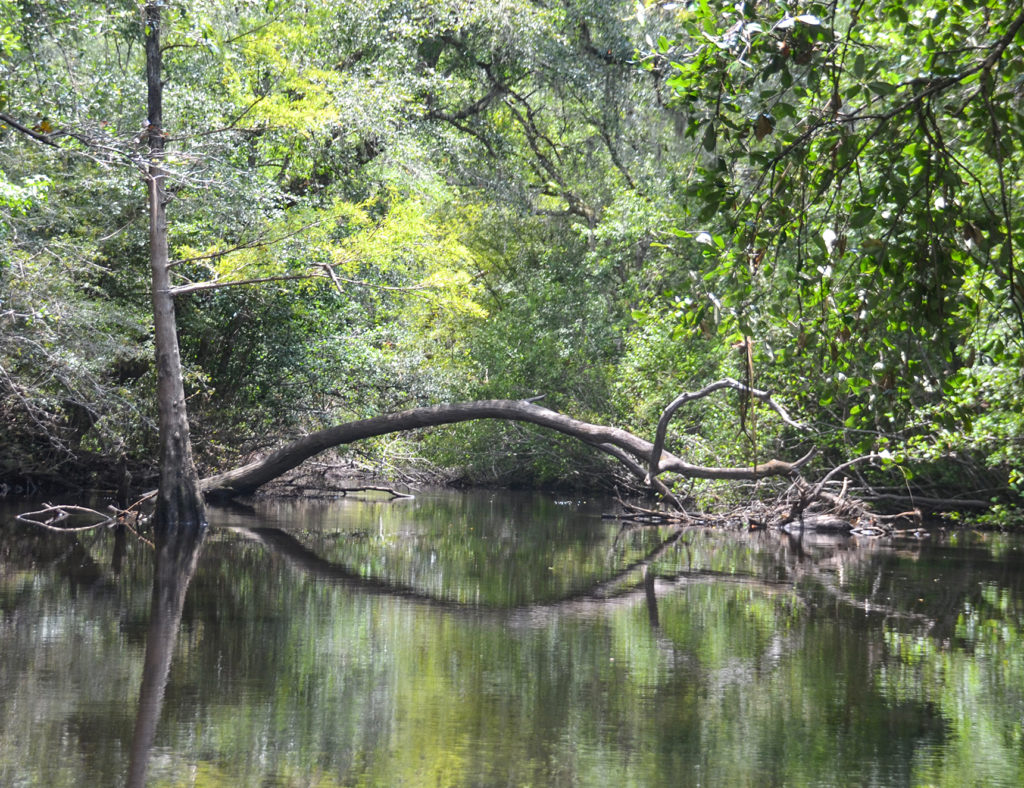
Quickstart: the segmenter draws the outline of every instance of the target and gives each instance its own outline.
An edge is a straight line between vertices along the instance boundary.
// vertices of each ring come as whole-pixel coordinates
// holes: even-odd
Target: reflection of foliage
[[[1024,765],[1019,762],[1024,733],[1020,715],[1024,714],[1024,696],[1020,689],[1024,680],[1024,652],[1021,641],[1024,619],[1020,614],[995,618],[983,618],[993,610],[978,611],[968,602],[959,618],[955,648],[937,642],[932,638],[910,635],[891,630],[886,632],[886,646],[894,656],[877,678],[878,689],[892,703],[931,703],[941,710],[950,733],[939,747],[932,745],[915,750],[913,761],[915,780],[920,783],[957,784],[1018,785],[1024,778]],[[1007,594],[990,588],[997,596]]]
[[[778,534],[689,529],[652,564],[658,625],[654,627],[639,572],[609,597],[578,594],[648,554],[670,533],[662,529],[619,530],[595,517],[599,508],[479,493],[386,504],[345,500],[331,505],[262,503],[260,516],[214,510],[214,525],[187,600],[151,773],[153,781],[173,783],[192,766],[212,784],[297,783],[320,785],[425,783],[476,784],[778,784],[951,784],[977,773],[993,785],[1017,785],[1024,763],[1019,751],[1024,679],[1024,578],[1015,569],[1017,542],[1007,535],[977,539],[961,533],[961,545],[854,548],[850,542],[807,540],[800,554]],[[0,623],[6,668],[0,700],[0,781],[16,783],[30,772],[48,785],[72,785],[86,773],[116,784],[138,681],[148,602],[148,560],[135,555],[116,583],[104,578],[111,544],[92,533],[71,553],[58,537],[16,538],[6,531],[0,547]],[[265,546],[233,536],[228,527],[283,528],[316,553],[381,581],[414,587],[444,604],[319,579]],[[7,559],[11,549],[33,557],[35,572]]]

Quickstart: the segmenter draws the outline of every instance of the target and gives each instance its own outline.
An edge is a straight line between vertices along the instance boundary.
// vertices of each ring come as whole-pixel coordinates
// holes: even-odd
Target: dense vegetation
[[[180,335],[197,460],[212,471],[312,428],[407,407],[451,400],[546,395],[545,404],[576,416],[650,434],[662,408],[678,393],[726,375],[772,390],[813,433],[797,434],[753,402],[725,398],[690,407],[674,423],[673,450],[697,463],[742,465],[772,456],[797,457],[813,441],[823,468],[874,451],[888,460],[870,479],[878,490],[991,498],[1013,506],[1024,482],[1024,272],[1021,267],[1024,112],[1024,10],[994,0],[827,3],[384,0],[308,2],[167,3],[163,38],[170,230]],[[134,0],[0,1],[0,483],[109,482],[129,467],[137,485],[151,478],[156,439],[145,193],[146,92],[141,8]],[[474,481],[579,484],[604,466],[584,450],[521,427],[482,422],[355,447],[352,456],[387,471],[416,466],[455,468]]]

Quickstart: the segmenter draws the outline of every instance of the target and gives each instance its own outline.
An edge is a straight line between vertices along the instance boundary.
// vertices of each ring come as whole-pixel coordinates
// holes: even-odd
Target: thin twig
[[[875,453],[871,453],[850,460],[835,467],[824,476],[815,486],[811,492],[811,498],[817,498],[821,493],[825,484],[841,471],[865,461],[871,461],[881,459],[881,455]]]

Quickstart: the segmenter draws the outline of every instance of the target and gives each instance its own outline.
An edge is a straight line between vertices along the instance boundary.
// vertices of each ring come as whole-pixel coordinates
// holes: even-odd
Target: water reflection
[[[144,786],[149,761],[163,705],[166,685],[183,612],[187,590],[195,572],[202,542],[206,532],[205,526],[198,530],[179,530],[159,538],[156,551],[150,620],[146,641],[143,671],[126,785],[130,788]],[[124,537],[122,533],[119,543],[121,550],[115,546],[114,557],[115,574],[123,554]]]
[[[255,513],[216,511],[201,553],[181,549],[153,571],[152,553],[129,540],[116,562],[117,542],[102,535],[58,540],[10,527],[0,532],[0,784],[105,785],[145,783],[172,785],[818,785],[1021,784],[1024,777],[1024,556],[1020,539],[997,535],[956,534],[927,541],[881,542],[661,527],[624,531],[600,518],[601,505],[558,505],[549,499],[476,494],[424,496],[411,503],[265,504]]]

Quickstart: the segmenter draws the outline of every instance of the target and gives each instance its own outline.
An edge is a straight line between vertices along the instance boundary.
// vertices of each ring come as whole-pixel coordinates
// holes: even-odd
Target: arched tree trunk
[[[204,479],[201,483],[203,490],[214,495],[231,496],[251,493],[264,484],[293,469],[306,460],[330,448],[367,438],[395,432],[480,419],[501,419],[531,423],[569,435],[615,457],[640,479],[644,479],[655,449],[655,445],[624,430],[580,421],[525,400],[484,400],[418,408],[338,425],[309,434],[249,465]],[[793,463],[776,460],[746,468],[710,467],[693,465],[659,449],[658,472],[669,472],[692,478],[735,480],[747,480],[792,474],[810,458],[810,454]]]

